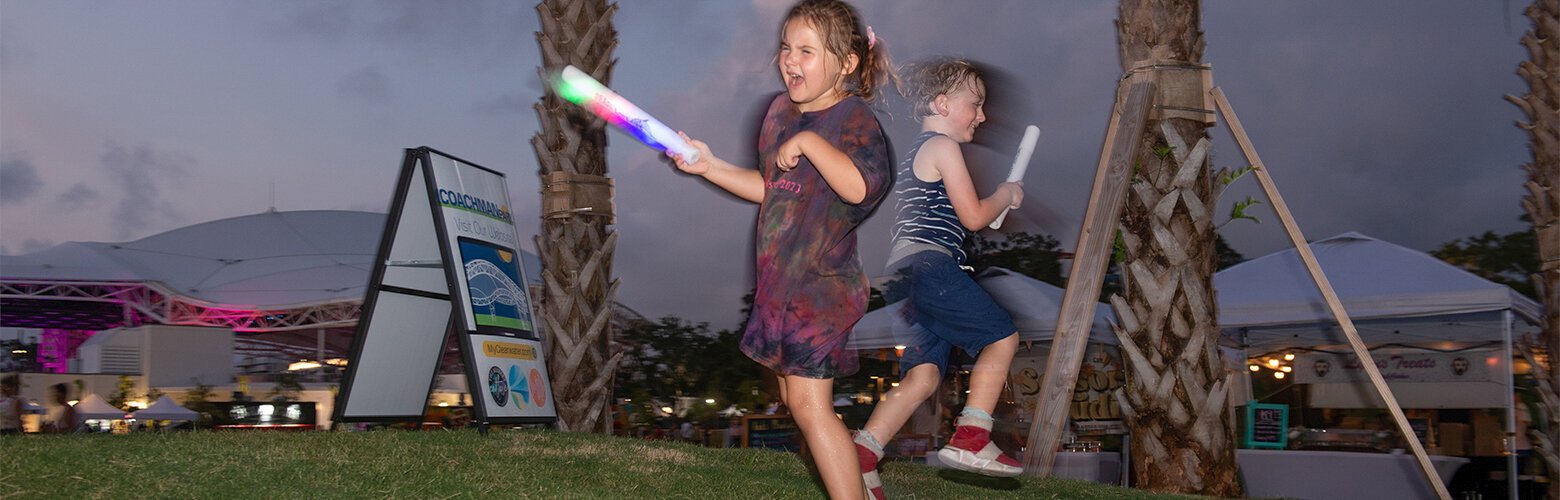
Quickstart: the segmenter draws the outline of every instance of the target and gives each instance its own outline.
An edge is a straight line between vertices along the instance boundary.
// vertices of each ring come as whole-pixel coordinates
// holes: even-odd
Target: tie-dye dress
[[[854,353],[843,348],[853,325],[864,315],[870,289],[857,250],[857,228],[882,200],[892,184],[891,159],[883,129],[867,103],[858,97],[849,97],[825,110],[803,113],[782,93],[771,102],[759,136],[759,167],[766,187],[757,222],[756,294],[740,349],[750,357],[780,374],[817,378],[831,378],[854,373],[859,365]],[[782,171],[774,165],[779,145],[806,129],[815,132],[849,156],[865,181],[866,195],[861,203],[851,204],[841,200],[805,155],[792,171]]]

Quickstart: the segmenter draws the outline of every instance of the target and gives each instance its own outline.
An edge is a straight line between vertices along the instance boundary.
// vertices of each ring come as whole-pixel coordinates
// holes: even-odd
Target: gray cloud
[[[4,245],[0,245],[0,255],[22,255],[46,249],[55,245],[53,241],[28,238],[23,240],[19,246],[15,247],[14,252],[12,247]]]
[[[488,116],[497,116],[524,115],[533,116],[533,107],[538,100],[537,98],[510,94],[490,98],[473,105],[473,111],[478,114]]]
[[[37,58],[36,52],[26,40],[21,40],[16,37],[7,37],[0,45],[0,69],[8,71],[14,71],[26,68],[35,62]],[[0,33],[12,30],[9,19],[0,19]]]
[[[113,231],[118,239],[128,239],[139,236],[145,231],[185,220],[184,214],[162,195],[162,185],[181,183],[181,178],[189,171],[193,161],[177,153],[155,150],[146,145],[130,147],[110,141],[100,159],[101,165],[112,185],[120,190],[121,200],[111,217]]]
[[[391,80],[379,66],[368,66],[349,73],[338,80],[335,85],[337,92],[345,98],[376,104],[383,104],[389,102],[392,97]]]
[[[279,19],[274,19],[268,24],[279,34],[285,36],[303,36],[333,44],[339,42],[349,34],[354,25],[354,10],[351,4],[342,2],[308,1],[292,2]]]
[[[61,205],[76,208],[94,208],[102,204],[103,200],[100,192],[82,183],[75,183],[66,190],[57,196],[56,201]]]
[[[1525,149],[1520,132],[1510,124],[1519,116],[1513,107],[1500,101],[1501,94],[1519,92],[1522,85],[1512,72],[1525,54],[1517,43],[1521,28],[1509,32],[1504,25],[1514,15],[1495,4],[1436,0],[1407,11],[1375,3],[1252,5],[1230,4],[1205,11],[1204,28],[1208,38],[1207,60],[1216,64],[1215,83],[1224,88],[1306,235],[1313,239],[1355,230],[1415,249],[1431,249],[1446,241],[1491,230],[1505,232],[1519,229],[1520,164]],[[1276,224],[1232,224],[1225,234],[1236,248],[1253,257],[1288,246]],[[1222,123],[1213,131],[1220,167],[1245,163]],[[1253,182],[1245,181],[1225,201],[1250,193],[1261,197]]]
[[[0,205],[12,205],[25,201],[38,193],[44,184],[38,175],[37,169],[30,160],[12,158],[0,162]]]
[[[269,25],[275,34],[285,38],[299,35],[331,45],[357,42],[396,46],[399,52],[414,52],[427,55],[473,57],[484,60],[508,60],[517,46],[535,50],[532,32],[539,28],[533,3],[503,1],[461,2],[457,8],[448,3],[413,0],[389,0],[361,2],[298,0],[289,5],[290,9],[277,9],[269,2],[254,14],[270,17]]]

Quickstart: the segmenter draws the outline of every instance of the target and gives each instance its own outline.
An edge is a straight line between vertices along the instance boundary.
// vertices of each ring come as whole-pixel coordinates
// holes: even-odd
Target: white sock
[[[884,454],[883,447],[872,434],[864,429],[856,432],[855,442],[864,446],[870,451],[872,451],[880,460]]]

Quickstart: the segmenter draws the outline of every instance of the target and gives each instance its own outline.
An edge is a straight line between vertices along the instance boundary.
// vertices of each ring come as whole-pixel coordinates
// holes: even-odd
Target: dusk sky
[[[519,230],[529,236],[539,228],[538,169],[530,141],[539,127],[533,105],[541,95],[535,2],[386,0],[144,1],[0,0],[0,254],[25,254],[67,241],[127,241],[200,222],[276,210],[387,210],[404,147],[429,146],[507,174]],[[1353,230],[1421,251],[1489,230],[1520,230],[1521,164],[1529,159],[1518,109],[1501,98],[1526,89],[1513,70],[1526,55],[1518,41],[1529,26],[1521,1],[1426,0],[1413,2],[1204,2],[1205,56],[1307,236],[1314,240]],[[1002,68],[1021,104],[986,111],[996,122],[1037,125],[1043,132],[1026,180],[1027,198],[1003,229],[1051,234],[1070,251],[1079,230],[1120,68],[1115,37],[1116,1],[854,1],[899,63],[936,53],[963,56]],[[756,108],[782,89],[772,59],[780,18],[792,0],[625,0],[613,20],[621,38],[610,86],[659,119],[711,144],[716,155],[748,165]],[[654,151],[610,131],[609,175],[616,180],[619,241],[613,273],[623,281],[617,300],[652,318],[670,314],[722,328],[738,327],[740,298],[751,286],[751,235],[756,209],[672,168]],[[1005,176],[1018,133],[991,128],[966,149],[982,195]],[[1235,221],[1220,231],[1248,259],[1286,248],[1289,241],[1265,204],[1254,212],[1263,222]],[[867,270],[882,269],[891,210],[881,210],[859,233]],[[902,102],[890,99],[879,116],[897,145],[908,144],[918,129]],[[1239,167],[1246,163],[1222,124],[1213,130],[1215,167]],[[1252,177],[1225,192],[1216,222],[1224,222],[1233,202],[1261,193]]]

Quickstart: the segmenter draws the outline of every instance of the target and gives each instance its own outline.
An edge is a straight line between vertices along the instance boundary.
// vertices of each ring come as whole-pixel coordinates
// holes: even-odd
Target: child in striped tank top
[[[935,392],[946,371],[953,346],[976,356],[967,401],[950,442],[937,453],[941,461],[956,468],[991,476],[1007,477],[1022,473],[1021,465],[990,441],[993,412],[1019,340],[1010,316],[960,268],[967,258],[961,247],[967,233],[988,225],[1008,207],[1019,208],[1024,194],[1020,183],[1002,183],[987,197],[979,198],[959,146],[972,140],[976,128],[984,121],[985,84],[979,69],[966,60],[941,58],[910,65],[902,71],[903,92],[914,104],[923,130],[896,171],[895,192],[898,199],[888,271],[907,281],[889,290],[889,302],[904,300],[902,311],[910,330],[894,332],[898,342],[906,346],[900,361],[902,381],[876,406],[866,426],[854,435],[866,484],[882,484],[875,465],[882,456],[882,444],[892,439],[917,407]]]

